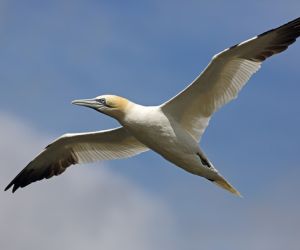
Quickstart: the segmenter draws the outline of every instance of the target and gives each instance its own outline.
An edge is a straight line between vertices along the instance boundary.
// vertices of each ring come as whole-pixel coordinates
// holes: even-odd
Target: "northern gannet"
[[[177,95],[159,106],[143,106],[132,102],[122,97],[111,95],[102,95],[92,99],[74,100],[73,104],[89,107],[114,118],[120,123],[121,127],[108,130],[86,133],[65,134],[49,145],[14,178],[5,189],[6,190],[13,186],[12,192],[16,191],[19,187],[23,188],[33,182],[61,174],[72,164],[124,158],[136,155],[151,149],[167,160],[190,173],[203,177],[236,195],[241,195],[230,183],[225,180],[199,147],[201,137],[209,123],[211,117],[215,111],[236,97],[238,93],[250,78],[260,67],[263,61],[272,55],[282,52],[300,36],[300,17],[295,20],[231,47],[215,55],[207,67],[193,82]]]

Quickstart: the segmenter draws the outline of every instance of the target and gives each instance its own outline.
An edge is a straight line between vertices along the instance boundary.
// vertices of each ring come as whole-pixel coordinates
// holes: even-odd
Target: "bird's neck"
[[[140,106],[126,99],[125,98],[121,105],[117,108],[113,109],[108,113],[106,114],[114,118],[120,122],[122,124],[126,117],[129,113],[133,112],[135,111],[133,111],[136,106]]]

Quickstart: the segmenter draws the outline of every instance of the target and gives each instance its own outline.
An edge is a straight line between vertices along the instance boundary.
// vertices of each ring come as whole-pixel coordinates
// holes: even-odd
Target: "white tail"
[[[217,176],[219,177],[215,180],[210,180],[214,183],[220,187],[240,197],[242,197],[242,196],[239,191],[237,191],[228,181],[227,182],[225,178],[220,175]]]

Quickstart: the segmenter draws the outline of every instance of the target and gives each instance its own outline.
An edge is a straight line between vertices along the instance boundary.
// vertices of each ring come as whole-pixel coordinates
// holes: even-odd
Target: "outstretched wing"
[[[13,193],[20,187],[24,187],[35,181],[51,178],[52,176],[61,174],[71,165],[79,163],[86,163],[101,160],[117,159],[130,157],[149,150],[147,147],[138,141],[124,128],[120,126],[120,128],[96,132],[69,134],[65,134],[49,145],[16,176],[5,189],[5,191],[13,186]]]
[[[214,56],[207,67],[190,85],[177,95],[162,105],[162,110],[177,119],[180,123],[195,139],[199,141],[206,128],[213,113],[228,102],[237,97],[238,93],[250,78],[260,67],[262,62],[269,57],[273,55],[281,52],[287,49],[289,45],[295,42],[300,33],[300,17],[290,22],[275,29],[266,32],[253,38],[231,47]]]

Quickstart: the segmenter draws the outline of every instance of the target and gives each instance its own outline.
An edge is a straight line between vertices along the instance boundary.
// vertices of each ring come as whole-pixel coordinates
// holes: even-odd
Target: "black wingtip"
[[[15,185],[13,184],[15,184],[13,180],[12,182],[8,184],[6,188],[3,190],[5,191],[9,190],[13,185],[12,193],[14,193],[16,191],[18,187]]]
[[[5,191],[7,191],[9,189],[11,189],[9,188],[13,185],[12,181],[10,184],[8,184],[4,190]]]
[[[7,186],[4,190],[5,191],[9,190],[12,186],[13,187],[12,189],[12,193],[14,193],[20,186],[19,182],[18,181],[20,176],[23,171],[21,171]]]
[[[15,185],[14,184],[12,191],[12,193],[16,193],[14,192],[20,187]]]

